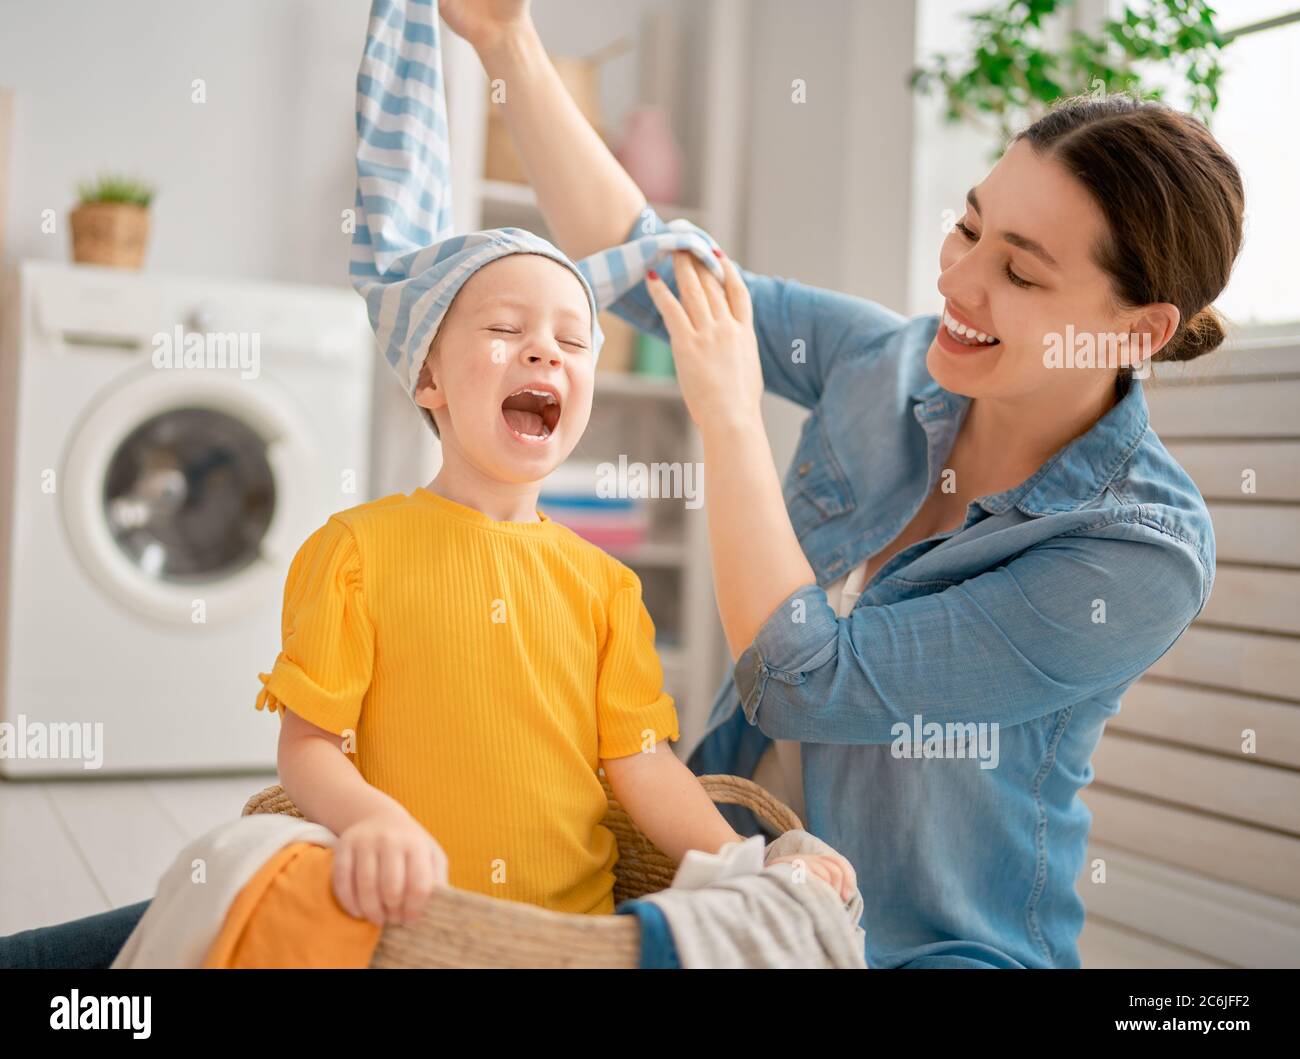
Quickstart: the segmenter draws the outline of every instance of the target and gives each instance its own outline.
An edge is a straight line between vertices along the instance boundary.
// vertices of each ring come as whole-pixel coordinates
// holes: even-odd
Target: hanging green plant
[[[1017,128],[1043,115],[1054,101],[1072,95],[1122,93],[1148,98],[1161,99],[1163,90],[1143,79],[1154,67],[1179,71],[1188,88],[1190,110],[1207,123],[1219,100],[1220,53],[1229,41],[1217,30],[1214,8],[1203,0],[1155,0],[1127,5],[1118,17],[1107,19],[1095,35],[1072,29],[1063,47],[1049,47],[1050,22],[1072,4],[1074,0],[1008,0],[967,16],[973,31],[972,51],[963,59],[937,54],[910,76],[913,89],[925,95],[940,89],[946,102],[947,121],[967,122],[996,131],[1005,143]]]

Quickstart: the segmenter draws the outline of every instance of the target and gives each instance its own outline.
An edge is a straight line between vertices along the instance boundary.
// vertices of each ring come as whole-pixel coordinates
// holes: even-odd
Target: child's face
[[[498,259],[478,270],[459,290],[441,324],[421,373],[415,401],[435,414],[445,458],[466,458],[482,473],[498,481],[518,483],[540,480],[567,458],[585,430],[590,416],[594,373],[589,302],[581,282],[566,266],[538,254],[513,254]]]

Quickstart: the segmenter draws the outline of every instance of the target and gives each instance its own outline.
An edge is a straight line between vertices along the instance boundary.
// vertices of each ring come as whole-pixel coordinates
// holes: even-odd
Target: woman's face
[[[972,397],[1011,399],[1033,396],[1072,403],[1112,383],[1117,367],[1096,356],[1097,366],[1077,366],[1084,356],[1071,356],[1091,334],[1097,350],[1099,341],[1145,327],[1141,312],[1119,310],[1109,277],[1093,260],[1093,250],[1106,236],[1105,220],[1087,190],[1051,158],[1039,156],[1026,140],[1016,141],[979,185],[970,191],[964,213],[941,246],[938,288],[944,297],[943,320],[926,357],[930,374],[947,390]],[[1053,350],[1067,350],[1067,358],[1044,356]],[[951,330],[959,324],[968,330],[955,336]]]

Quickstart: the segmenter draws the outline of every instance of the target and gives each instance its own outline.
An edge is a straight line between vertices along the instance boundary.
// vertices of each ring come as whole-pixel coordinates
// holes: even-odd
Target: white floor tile
[[[48,783],[51,799],[112,907],[144,900],[155,892],[157,881],[187,840],[184,832],[150,794],[146,782],[136,780]]]
[[[16,782],[0,781],[0,934],[63,922],[152,897],[160,877],[184,845],[216,825],[238,817],[249,796],[278,781],[273,771],[264,774],[184,779]]]
[[[7,934],[35,927],[49,925],[105,911],[111,906],[108,894],[98,884],[87,861],[55,807],[46,784],[0,781],[0,934]]]
[[[278,783],[278,777],[273,772],[265,774],[186,780],[154,780],[147,783],[149,792],[162,809],[176,824],[189,841],[221,823],[237,818],[250,797],[266,787]]]

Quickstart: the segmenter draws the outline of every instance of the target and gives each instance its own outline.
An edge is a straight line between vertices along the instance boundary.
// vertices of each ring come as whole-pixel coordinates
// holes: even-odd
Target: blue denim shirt
[[[971,502],[960,527],[904,548],[873,576],[847,618],[838,618],[823,589],[896,538],[937,484],[970,400],[941,388],[928,374],[924,357],[939,324],[937,315],[906,319],[868,300],[741,270],[751,296],[766,389],[811,409],[783,488],[791,520],[817,580],[782,601],[735,665],[711,710],[705,737],[688,759],[693,772],[750,775],[772,739],[800,740],[807,827],[852,861],[862,890],[868,965],[1076,967],[1084,908],[1077,891],[1092,815],[1077,795],[1092,779],[1091,755],[1124,690],[1166,652],[1206,603],[1214,574],[1214,540],[1208,511],[1197,488],[1151,430],[1141,382],[1133,381],[1111,410],[1016,488]],[[900,731],[914,731],[920,723],[997,724],[997,767],[981,767],[971,728],[944,731],[946,756],[902,756]],[[643,283],[612,307],[638,329],[668,339]],[[676,291],[671,262],[658,270]]]

